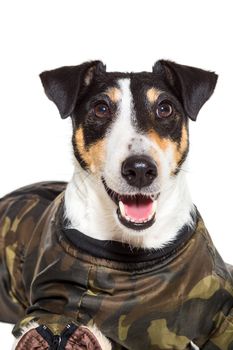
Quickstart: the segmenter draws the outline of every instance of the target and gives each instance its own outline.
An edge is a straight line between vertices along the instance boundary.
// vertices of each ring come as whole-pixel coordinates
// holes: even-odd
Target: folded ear
[[[66,66],[56,69],[49,71],[42,72],[40,75],[41,80],[47,97],[55,103],[59,111],[62,118],[65,118],[71,115],[76,105],[78,99],[85,89],[90,85],[94,75],[105,71],[106,68],[101,61],[94,61],[88,62],[75,66]]]
[[[213,92],[216,85],[218,76],[213,72],[211,72],[197,68],[178,64],[170,61],[162,60],[158,60],[153,67],[153,72],[157,74],[162,74],[164,79],[165,79],[172,89],[177,98],[181,100],[184,109],[187,114],[192,120],[196,120],[199,111],[206,101],[209,99]]]

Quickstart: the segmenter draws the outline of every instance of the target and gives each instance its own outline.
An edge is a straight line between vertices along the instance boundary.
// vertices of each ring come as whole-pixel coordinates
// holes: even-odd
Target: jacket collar
[[[188,242],[194,233],[196,228],[198,213],[196,209],[193,215],[194,226],[184,225],[179,231],[174,241],[170,242],[164,247],[160,249],[152,249],[134,248],[128,244],[115,241],[94,239],[75,229],[67,229],[69,222],[63,219],[64,217],[64,204],[62,202],[60,220],[60,227],[61,233],[65,240],[78,250],[94,257],[118,262],[129,263],[136,263],[156,261],[158,262],[174,255]]]

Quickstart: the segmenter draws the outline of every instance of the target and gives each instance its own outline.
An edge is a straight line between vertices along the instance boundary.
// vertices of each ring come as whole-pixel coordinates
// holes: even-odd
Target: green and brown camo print
[[[110,339],[113,349],[149,350],[190,349],[191,341],[201,349],[208,350],[233,350],[233,285],[232,268],[223,262],[214,246],[199,214],[197,214],[196,226],[185,244],[181,244],[170,252],[146,261],[122,262],[91,255],[70,242],[64,234],[62,224],[65,183],[47,182],[29,186],[13,192],[0,200],[0,321],[16,323],[13,333],[18,336],[21,327],[26,325],[33,320],[41,325],[45,325],[55,334],[60,334],[68,323],[88,325],[96,324],[106,337]]]

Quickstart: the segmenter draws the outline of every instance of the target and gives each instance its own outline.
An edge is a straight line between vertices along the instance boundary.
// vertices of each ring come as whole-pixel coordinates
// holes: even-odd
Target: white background
[[[233,190],[232,178],[233,126],[232,73],[233,57],[232,43],[233,27],[231,1],[172,1],[100,0],[96,1],[50,0],[33,1],[29,0],[2,0],[0,7],[0,31],[1,35],[0,94],[1,98],[0,111],[0,196],[23,185],[44,180],[69,180],[72,174],[71,149],[70,145],[71,125],[69,120],[61,120],[55,107],[44,95],[38,76],[41,71],[61,66],[78,64],[87,60],[100,59],[107,64],[107,70],[132,71],[151,70],[153,63],[160,58],[170,59],[180,63],[216,71],[220,77],[214,94],[200,112],[196,123],[190,123],[191,145],[188,178],[194,202],[198,207],[218,249],[225,260],[233,264],[233,230],[232,226],[233,208],[232,204]],[[11,339],[9,329],[1,325],[0,329],[1,349],[10,349]]]

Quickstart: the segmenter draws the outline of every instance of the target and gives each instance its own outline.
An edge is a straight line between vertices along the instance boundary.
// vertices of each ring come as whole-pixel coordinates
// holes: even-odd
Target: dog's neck
[[[113,240],[126,242],[133,246],[158,249],[162,247],[176,238],[179,231],[184,225],[193,225],[192,212],[194,209],[186,181],[184,172],[180,171],[175,177],[171,178],[167,184],[162,188],[158,201],[158,205],[155,223],[149,228],[140,232],[128,229],[119,223],[116,211],[116,205],[110,198],[106,192],[100,179],[97,179],[94,175],[86,173],[77,163],[72,180],[68,184],[65,194],[65,215],[68,220],[70,228],[76,229],[90,237],[101,240]]]

